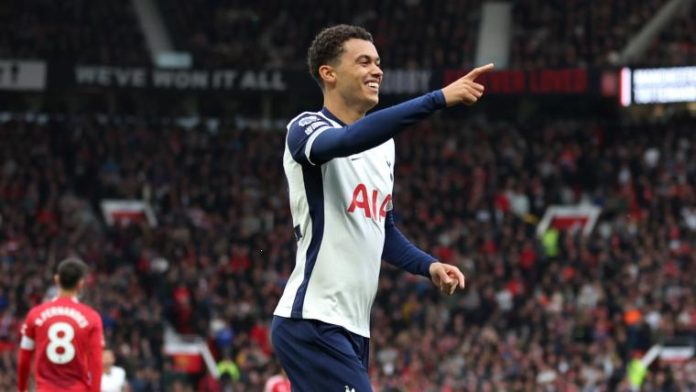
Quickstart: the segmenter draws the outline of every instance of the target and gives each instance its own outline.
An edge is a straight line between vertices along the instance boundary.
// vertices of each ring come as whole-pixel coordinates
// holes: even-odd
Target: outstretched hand
[[[447,106],[452,106],[462,103],[466,105],[473,105],[483,94],[484,90],[484,86],[474,81],[480,75],[493,71],[494,66],[493,62],[488,64],[474,69],[467,74],[442,89],[442,90]]]
[[[441,292],[452,295],[459,286],[462,290],[465,286],[465,278],[462,272],[455,266],[438,262],[431,264],[429,270],[432,282],[439,288]]]

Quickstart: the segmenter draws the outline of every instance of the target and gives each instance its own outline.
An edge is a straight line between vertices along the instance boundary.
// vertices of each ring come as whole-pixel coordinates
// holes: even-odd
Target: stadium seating
[[[199,65],[209,66],[264,67],[282,66],[304,68],[305,51],[314,35],[322,28],[335,23],[349,23],[362,25],[372,32],[385,67],[400,68],[416,67],[427,68],[469,66],[473,60],[481,0],[431,2],[421,1],[382,1],[377,4],[371,1],[336,1],[328,8],[321,1],[307,0],[293,2],[293,7],[284,6],[285,2],[278,0],[251,3],[237,0],[209,1],[170,1],[162,0],[158,2],[179,49],[190,51]]]
[[[398,137],[395,206],[399,225],[409,237],[444,261],[460,265],[468,276],[466,292],[455,297],[441,297],[425,279],[407,276],[387,266],[383,271],[373,316],[373,350],[371,375],[382,390],[475,390],[476,386],[493,390],[537,390],[541,382],[558,387],[621,386],[624,366],[635,350],[644,351],[663,337],[696,332],[694,245],[696,229],[693,119],[676,119],[666,123],[622,125],[586,119],[549,120],[519,124],[480,119],[468,122],[427,122]],[[168,385],[188,378],[172,370],[171,361],[161,353],[163,322],[173,324],[179,331],[206,335],[216,356],[227,352],[242,370],[236,387],[260,391],[262,380],[276,369],[268,343],[268,320],[293,263],[294,246],[284,192],[281,159],[283,134],[252,129],[222,129],[218,134],[159,125],[102,125],[83,119],[41,124],[19,121],[0,124],[0,191],[1,195],[0,260],[4,269],[14,271],[0,279],[0,340],[6,348],[0,360],[0,389],[9,389],[13,379],[13,350],[21,315],[43,297],[53,263],[73,248],[95,269],[85,299],[103,312],[107,338],[133,381],[134,391],[145,391],[149,383]],[[548,204],[584,201],[603,207],[601,222],[589,239],[564,233],[553,247],[536,239],[532,216],[540,216]],[[97,205],[102,198],[143,198],[151,202],[159,225],[104,226]],[[649,385],[666,385],[663,376],[681,371],[683,378],[666,378],[679,387],[694,386],[694,372],[661,368],[649,375]]]
[[[278,0],[251,3],[237,0],[209,1],[159,0],[157,3],[176,49],[192,53],[196,66],[249,68],[268,67],[303,68],[306,48],[314,34],[323,27],[336,23],[356,23],[364,26],[374,34],[385,68],[433,68],[468,67],[473,64],[481,10],[481,0],[429,2],[421,1],[382,1],[376,6],[370,1],[337,1],[330,8],[315,0],[296,1],[291,8]],[[45,0],[11,1],[0,3],[0,58],[35,58],[73,62],[121,65],[146,65],[151,63],[142,32],[130,2],[93,3],[80,0],[54,2]],[[510,68],[521,69],[575,66],[585,67],[610,65],[627,42],[666,1],[662,0],[615,1],[592,4],[581,1],[550,1],[534,0],[514,3]],[[656,38],[650,51],[637,63],[641,65],[685,65],[693,63],[695,46],[692,22],[695,6],[684,15]]]
[[[397,225],[411,240],[443,261],[456,264],[467,274],[467,290],[452,297],[441,296],[429,282],[384,265],[372,318],[371,378],[381,391],[446,391],[629,390],[625,373],[631,358],[670,338],[696,339],[696,122],[669,106],[645,107],[620,115],[614,97],[581,95],[530,97],[499,94],[490,104],[515,101],[518,114],[547,113],[515,122],[508,107],[486,107],[461,121],[456,110],[421,123],[398,137],[394,200]],[[258,391],[278,367],[267,338],[270,317],[293,266],[295,250],[282,165],[283,129],[232,125],[228,118],[249,115],[248,124],[274,124],[275,118],[257,118],[260,114],[284,117],[305,99],[257,92],[113,88],[116,84],[85,88],[50,83],[45,93],[2,90],[0,127],[0,391],[15,390],[16,354],[20,324],[28,309],[49,295],[54,264],[74,251],[93,268],[83,300],[101,310],[108,343],[127,372],[133,392],[217,390],[219,384],[230,383],[235,391]],[[384,68],[466,68],[473,65],[482,1],[340,0],[325,8],[321,1],[156,0],[177,49],[192,52],[196,67],[305,69],[305,51],[313,35],[323,27],[340,22],[361,24],[373,33]],[[0,57],[87,64],[150,65],[150,57],[130,1],[44,0],[0,1]],[[527,0],[514,2],[510,68],[519,70],[561,67],[605,67],[666,0]],[[182,372],[162,350],[165,325],[180,333],[203,335],[216,359],[230,358],[241,377],[219,381]],[[636,67],[696,65],[696,5],[660,33]],[[590,237],[570,232],[538,238],[536,226],[549,205],[588,203],[603,209]],[[656,361],[642,386],[646,390],[696,390],[696,358],[675,368]],[[141,221],[108,226],[99,205],[104,199],[139,199],[151,205],[157,225]],[[154,113],[220,114],[224,116],[216,129],[184,128]],[[597,100],[572,116],[547,110],[549,100],[572,106],[576,101]],[[39,110],[45,105],[51,116],[9,115],[5,110]],[[604,72],[597,76],[616,90],[619,74]],[[104,108],[128,116],[93,115]],[[160,100],[165,110],[156,110],[143,103]],[[636,120],[651,110],[666,116]]]
[[[637,65],[652,67],[668,67],[678,65],[692,65],[696,64],[696,27],[693,21],[696,20],[696,7],[692,5],[689,12],[681,14],[679,18],[666,29],[662,31],[658,39],[654,41],[644,57],[641,58]]]
[[[68,0],[62,1],[40,0],[8,0],[0,3],[0,58],[35,59],[95,64],[130,65],[146,65],[150,63],[150,57],[147,53],[144,40],[130,1],[93,2],[86,0]]]
[[[553,1],[533,0],[517,2],[513,12],[515,25],[511,55],[511,67],[518,69],[529,69],[545,67],[583,67],[611,65],[620,52],[632,37],[666,1],[662,0],[646,0],[634,1],[624,0],[593,3],[578,0],[566,1]],[[670,39],[668,35],[663,35],[660,39]]]

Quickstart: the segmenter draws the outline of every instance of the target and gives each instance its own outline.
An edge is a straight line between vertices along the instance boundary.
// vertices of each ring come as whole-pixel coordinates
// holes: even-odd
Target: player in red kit
[[[84,285],[84,279],[87,273],[87,266],[81,261],[75,258],[68,258],[60,263],[54,279],[59,288],[59,293],[57,297],[30,310],[22,327],[22,339],[20,345],[18,365],[18,391],[23,392],[28,391],[28,382],[32,359],[35,352],[35,375],[37,392],[99,392],[101,387],[103,334],[102,320],[98,313],[90,307],[79,302],[77,297]]]
[[[265,384],[263,392],[291,392],[291,385],[289,381],[285,372],[281,370],[281,372],[269,378]]]

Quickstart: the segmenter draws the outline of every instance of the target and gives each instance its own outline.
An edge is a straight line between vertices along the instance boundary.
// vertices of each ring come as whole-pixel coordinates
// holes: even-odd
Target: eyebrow
[[[372,61],[374,59],[375,62],[380,63],[380,58],[379,56],[375,57],[374,58],[366,54],[361,54],[356,58],[356,62],[358,62],[364,59],[365,59]]]

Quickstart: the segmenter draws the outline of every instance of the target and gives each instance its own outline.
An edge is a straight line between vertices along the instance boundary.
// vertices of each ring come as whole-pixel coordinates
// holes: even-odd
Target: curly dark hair
[[[317,34],[308,50],[307,58],[307,62],[311,76],[312,76],[323,90],[323,84],[318,71],[320,66],[331,63],[336,61],[343,52],[344,48],[343,44],[350,39],[359,39],[373,42],[372,35],[365,29],[361,27],[351,25],[341,24],[326,28]]]

